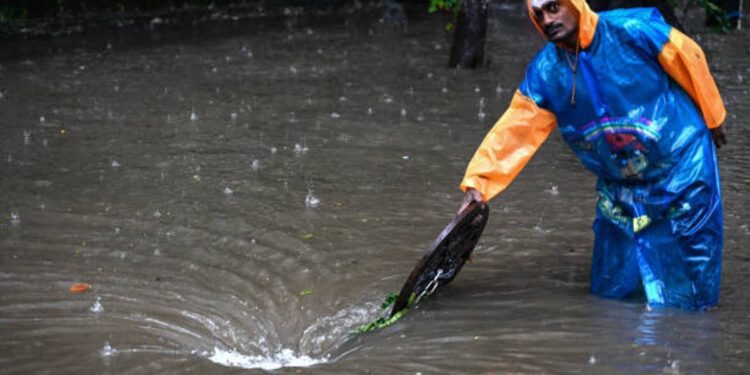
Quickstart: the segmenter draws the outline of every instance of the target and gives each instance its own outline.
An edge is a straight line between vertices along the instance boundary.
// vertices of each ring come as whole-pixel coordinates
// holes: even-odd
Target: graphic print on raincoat
[[[569,67],[565,53],[573,62],[576,54],[550,42],[534,57],[508,109],[486,136],[470,162],[461,185],[462,190],[477,189],[487,202],[506,189],[557,125],[566,142],[586,167],[598,176],[597,189],[600,197],[594,226],[595,238],[591,277],[591,291],[598,295],[615,298],[627,297],[642,287],[650,304],[696,309],[706,308],[718,304],[723,229],[718,167],[709,129],[721,126],[726,112],[700,46],[666,23],[655,8],[623,9],[595,14],[583,0],[569,0],[579,12],[579,53],[576,73]],[[536,28],[541,32],[529,5],[529,13]]]

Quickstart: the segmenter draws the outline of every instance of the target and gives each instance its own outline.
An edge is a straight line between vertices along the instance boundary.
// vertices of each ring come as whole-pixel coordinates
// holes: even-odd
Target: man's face
[[[533,14],[538,24],[542,29],[546,37],[549,41],[554,43],[565,42],[569,44],[575,44],[578,30],[578,12],[568,0],[531,0]]]

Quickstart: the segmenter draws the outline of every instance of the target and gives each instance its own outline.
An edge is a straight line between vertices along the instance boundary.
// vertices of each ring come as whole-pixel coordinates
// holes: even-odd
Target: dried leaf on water
[[[75,293],[83,293],[91,289],[91,285],[87,283],[76,283],[72,285],[71,285],[69,289],[70,292]]]

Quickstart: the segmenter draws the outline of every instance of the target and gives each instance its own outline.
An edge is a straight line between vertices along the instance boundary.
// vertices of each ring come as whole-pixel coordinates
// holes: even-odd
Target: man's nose
[[[542,25],[545,26],[552,24],[554,21],[554,16],[546,12],[544,12],[542,16]]]

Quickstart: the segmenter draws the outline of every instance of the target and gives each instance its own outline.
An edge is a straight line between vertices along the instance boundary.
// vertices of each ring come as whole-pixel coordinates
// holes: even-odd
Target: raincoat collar
[[[579,14],[579,39],[581,48],[585,49],[589,47],[593,40],[599,16],[591,9],[585,0],[559,0],[562,1],[569,1],[578,12]],[[539,33],[544,36],[543,30],[536,21],[531,5],[531,0],[527,0],[526,2],[529,15],[533,24]]]

